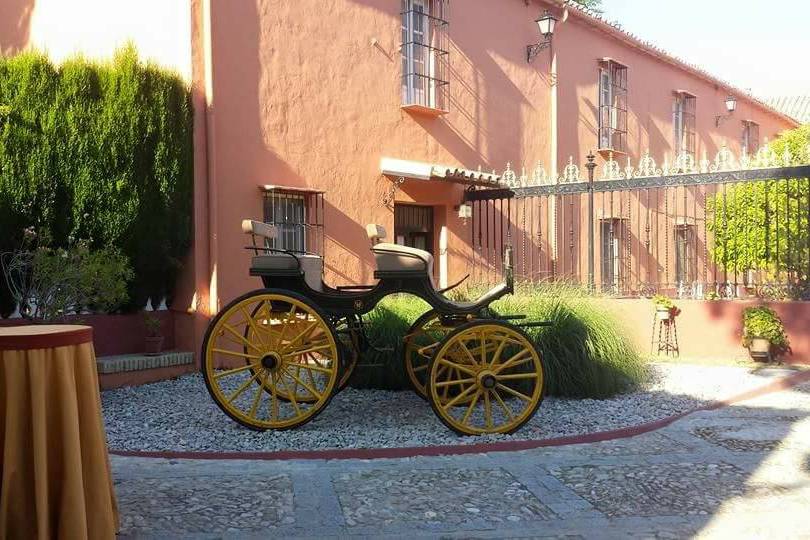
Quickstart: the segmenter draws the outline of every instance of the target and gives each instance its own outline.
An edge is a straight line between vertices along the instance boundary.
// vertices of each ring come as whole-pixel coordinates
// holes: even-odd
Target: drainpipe
[[[206,126],[206,159],[208,230],[209,235],[208,252],[209,259],[208,264],[209,281],[208,300],[208,314],[213,315],[219,310],[217,265],[218,247],[218,216],[217,195],[215,177],[215,154],[214,135],[215,131],[214,114],[214,101],[213,78],[211,0],[202,0],[203,18],[203,43],[205,74]]]

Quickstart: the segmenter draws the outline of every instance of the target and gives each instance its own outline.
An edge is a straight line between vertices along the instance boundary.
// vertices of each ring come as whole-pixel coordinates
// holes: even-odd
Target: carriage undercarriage
[[[544,324],[524,321],[520,316],[500,316],[490,311],[489,304],[512,291],[511,269],[507,262],[506,281],[473,302],[452,302],[434,285],[431,276],[432,260],[427,252],[380,243],[372,247],[377,263],[377,285],[331,288],[322,281],[315,256],[256,246],[255,237],[272,238],[275,232],[264,224],[248,221],[242,227],[253,236],[256,253],[250,274],[262,277],[265,288],[252,291],[230,302],[211,322],[203,342],[202,369],[208,390],[220,408],[232,419],[249,428],[259,430],[295,428],[313,419],[347,383],[361,355],[372,346],[365,335],[362,316],[372,310],[384,296],[407,292],[426,300],[433,308],[418,318],[404,337],[401,360],[414,391],[429,402],[440,421],[461,435],[514,432],[532,417],[543,399],[545,373],[541,355],[520,326]],[[382,228],[370,226],[369,233],[373,240],[381,237]]]

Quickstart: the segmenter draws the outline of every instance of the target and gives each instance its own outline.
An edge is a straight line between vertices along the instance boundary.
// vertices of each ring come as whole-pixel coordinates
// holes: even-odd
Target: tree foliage
[[[133,46],[122,47],[109,62],[94,62],[78,56],[56,67],[43,53],[27,52],[11,57],[0,57],[0,246],[0,252],[19,246],[24,228],[31,227],[49,234],[54,248],[69,246],[69,239],[87,239],[91,248],[119,247],[130,260],[135,276],[130,285],[129,297],[134,305],[143,305],[149,296],[157,303],[164,296],[171,296],[180,263],[190,244],[193,176],[192,165],[192,114],[189,88],[177,74],[140,61]],[[8,291],[0,283],[0,297],[8,298]],[[0,312],[10,311],[6,301]]]
[[[765,280],[788,279],[795,283],[807,284],[810,261],[810,179],[777,179],[749,182],[720,187],[718,193],[707,198],[707,210],[710,216],[708,226],[714,237],[711,255],[716,264],[731,272],[756,271],[762,273]],[[780,157],[787,147],[793,156],[806,156],[810,142],[810,124],[783,133],[768,146]]]

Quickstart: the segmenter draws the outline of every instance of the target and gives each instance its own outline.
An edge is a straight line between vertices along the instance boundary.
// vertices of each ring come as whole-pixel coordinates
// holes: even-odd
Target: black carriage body
[[[498,285],[473,302],[463,302],[451,301],[435,289],[428,274],[419,272],[375,272],[374,277],[379,280],[376,285],[364,285],[333,288],[323,282],[321,291],[311,288],[306,281],[303,272],[299,270],[283,271],[251,268],[250,275],[261,277],[264,287],[269,288],[290,290],[306,296],[316,305],[335,319],[355,315],[359,316],[370,312],[385,297],[392,294],[403,293],[411,294],[424,300],[442,316],[465,317],[469,315],[478,315],[495,300],[513,292],[513,286],[510,280]]]

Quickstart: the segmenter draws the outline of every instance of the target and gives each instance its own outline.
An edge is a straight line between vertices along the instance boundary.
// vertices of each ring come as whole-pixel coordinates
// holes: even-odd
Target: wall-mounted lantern
[[[733,95],[729,95],[725,100],[725,104],[727,111],[728,111],[726,115],[716,115],[716,127],[719,127],[721,123],[727,119],[733,114],[736,109],[737,101]]]
[[[530,45],[527,46],[527,62],[531,62],[540,51],[550,46],[557,19],[546,9],[543,14],[537,19],[535,21],[544,40],[536,44]]]

